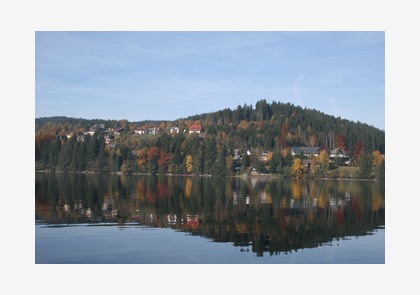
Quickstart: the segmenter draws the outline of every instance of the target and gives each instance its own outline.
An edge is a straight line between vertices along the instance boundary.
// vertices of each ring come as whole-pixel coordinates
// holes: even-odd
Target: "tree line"
[[[61,117],[39,118],[35,120],[35,161],[37,170],[84,171],[107,172],[140,173],[204,174],[221,176],[255,172],[299,176],[306,173],[315,176],[324,176],[334,166],[327,162],[322,152],[328,153],[336,147],[346,152],[356,166],[360,168],[360,177],[369,178],[375,168],[377,177],[384,178],[385,132],[369,125],[327,115],[315,110],[306,109],[287,103],[274,102],[269,103],[265,100],[259,100],[255,106],[249,105],[238,106],[235,110],[227,109],[212,113],[197,115],[172,121],[148,121],[130,122],[126,120],[90,120]],[[321,152],[320,156],[307,158],[311,164],[305,168],[303,164],[305,159],[301,156],[291,156],[292,146],[318,147]],[[136,135],[135,130],[149,127],[158,127],[160,131],[157,135]],[[90,127],[100,122],[105,126],[105,130],[97,130],[92,135],[86,134]],[[202,128],[202,134],[188,134],[188,128],[194,124],[199,124]],[[177,126],[181,132],[172,134],[168,130],[173,126]],[[120,130],[117,135],[108,130]]]

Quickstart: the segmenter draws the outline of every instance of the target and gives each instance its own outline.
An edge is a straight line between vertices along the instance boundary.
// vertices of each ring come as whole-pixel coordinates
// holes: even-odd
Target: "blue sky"
[[[35,35],[35,117],[64,116],[91,119],[126,119],[130,121],[155,120],[171,120],[227,108],[235,109],[240,104],[254,105],[260,99],[290,103],[354,121],[359,121],[385,130],[385,33],[380,31],[330,32],[230,31],[181,31],[163,32],[159,31],[95,32],[50,32],[38,31]]]

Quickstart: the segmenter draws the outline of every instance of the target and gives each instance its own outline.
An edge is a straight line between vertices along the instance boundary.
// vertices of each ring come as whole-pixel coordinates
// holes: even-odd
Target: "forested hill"
[[[340,138],[346,142],[346,150],[350,153],[358,141],[362,141],[369,152],[377,150],[385,154],[385,132],[373,126],[360,122],[356,122],[325,114],[317,110],[304,108],[288,103],[273,102],[270,104],[265,100],[261,100],[256,103],[255,107],[248,105],[238,106],[234,111],[228,108],[215,112],[191,116],[185,119],[202,122],[203,126],[211,131],[222,130],[228,134],[235,133],[236,130],[251,127],[250,133],[256,133],[257,141],[266,148],[271,149],[275,147],[277,141],[283,142],[283,146],[303,145],[308,146],[317,146],[332,149],[340,144],[336,140]]]
[[[54,140],[60,139],[62,143],[60,149],[64,147],[63,142],[72,140],[85,145],[85,137],[104,139],[103,147],[108,163],[115,152],[122,157],[116,163],[108,164],[107,170],[120,171],[123,162],[133,155],[136,170],[150,172],[161,168],[168,172],[169,166],[179,172],[188,172],[185,162],[191,162],[191,169],[198,173],[205,172],[206,161],[205,156],[216,163],[219,153],[223,163],[229,156],[241,158],[246,154],[252,155],[281,152],[285,155],[289,153],[289,162],[292,147],[315,147],[328,152],[339,149],[351,159],[356,161],[361,151],[367,154],[375,152],[385,155],[385,132],[366,123],[355,122],[325,114],[316,110],[303,108],[289,103],[274,102],[269,103],[265,100],[260,100],[254,106],[245,104],[234,109],[227,108],[220,111],[191,116],[172,121],[146,121],[130,122],[126,120],[114,120],[71,118],[63,117],[35,118],[36,134],[36,160],[41,168],[50,168],[58,163],[58,158],[50,163],[49,157]],[[156,148],[156,162],[160,159],[160,163],[149,165],[153,156],[147,156],[147,151]],[[89,167],[88,161],[78,168],[73,164],[75,170]],[[147,162],[150,167],[140,168]],[[71,164],[65,164],[63,168]]]

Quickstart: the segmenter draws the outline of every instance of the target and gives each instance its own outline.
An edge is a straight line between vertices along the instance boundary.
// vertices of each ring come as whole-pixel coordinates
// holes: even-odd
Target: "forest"
[[[219,111],[196,115],[171,121],[146,121],[130,122],[124,119],[118,120],[90,119],[62,117],[35,118],[35,171],[94,172],[109,173],[185,174],[223,176],[250,174],[265,174],[282,175],[288,177],[340,177],[385,179],[385,131],[366,124],[328,115],[316,110],[304,108],[289,103],[275,102],[270,103],[263,99],[256,102],[255,106],[245,104],[233,110],[228,108]],[[293,154],[293,147],[309,147],[319,151],[312,154]],[[345,162],[332,155],[337,151],[344,155]],[[352,175],[349,171],[355,171]]]

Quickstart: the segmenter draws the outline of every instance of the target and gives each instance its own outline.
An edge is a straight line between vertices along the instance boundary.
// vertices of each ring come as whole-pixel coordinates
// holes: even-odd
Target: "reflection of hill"
[[[382,187],[371,183],[326,183],[279,181],[258,182],[251,184],[241,179],[199,178],[186,179],[181,177],[127,177],[123,180],[116,176],[97,176],[75,175],[70,177],[45,175],[37,175],[35,207],[36,220],[50,224],[77,223],[120,223],[131,222],[154,227],[167,227],[205,237],[215,242],[231,242],[236,246],[249,247],[260,256],[265,252],[276,254],[304,248],[310,248],[344,237],[366,235],[385,224],[384,196]]]

